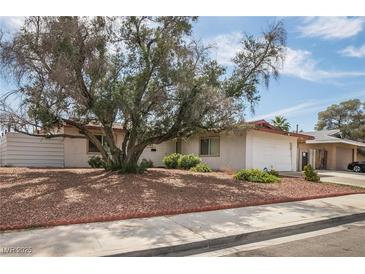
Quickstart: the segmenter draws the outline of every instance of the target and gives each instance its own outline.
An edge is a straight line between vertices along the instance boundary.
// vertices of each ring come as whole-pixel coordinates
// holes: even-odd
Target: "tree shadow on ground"
[[[98,220],[118,218],[133,217],[150,215],[162,215],[177,212],[187,212],[212,209],[219,206],[232,207],[293,200],[325,194],[334,194],[346,191],[352,193],[356,192],[353,188],[325,185],[327,184],[310,183],[298,178],[283,178],[280,184],[265,184],[251,183],[233,180],[231,176],[221,173],[202,174],[179,170],[151,169],[143,174],[120,174],[116,172],[108,172],[101,169],[12,169],[0,169],[0,213],[2,217],[0,225],[16,225],[23,224],[28,226],[61,222],[85,222],[85,220]]]

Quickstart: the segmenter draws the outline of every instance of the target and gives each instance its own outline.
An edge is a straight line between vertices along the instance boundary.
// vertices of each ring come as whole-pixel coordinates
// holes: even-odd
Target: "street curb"
[[[183,244],[135,251],[106,255],[106,257],[141,257],[164,256],[171,256],[175,257],[186,256],[232,247],[247,244],[279,238],[328,228],[354,222],[365,220],[365,213],[358,213],[356,214],[346,215],[317,221],[294,225],[283,227],[252,232],[205,240]]]

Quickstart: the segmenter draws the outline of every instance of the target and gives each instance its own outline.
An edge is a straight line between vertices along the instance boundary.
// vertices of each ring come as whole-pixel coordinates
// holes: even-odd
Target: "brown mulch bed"
[[[272,203],[293,201],[358,193],[365,193],[364,189],[321,183],[313,183],[297,178],[282,178],[279,184],[264,184],[245,182],[233,180],[231,175],[219,172],[202,174],[179,170],[170,170],[154,168],[141,175],[130,174],[125,175],[114,172],[106,172],[100,169],[46,169],[24,168],[0,168],[0,230],[15,229],[66,224],[115,220],[211,210]]]

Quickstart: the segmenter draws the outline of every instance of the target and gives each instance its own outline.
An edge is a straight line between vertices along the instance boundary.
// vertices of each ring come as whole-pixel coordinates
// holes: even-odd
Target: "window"
[[[220,141],[219,137],[211,137],[209,138],[201,138],[200,141],[200,155],[203,156],[219,156],[220,152],[220,145],[219,141]]]
[[[175,151],[176,153],[180,153],[181,155],[182,151],[182,145],[181,140],[177,140],[176,143]]]
[[[99,152],[96,146],[89,140],[88,143],[88,152]],[[104,136],[100,135],[95,135],[96,138],[100,141],[103,146],[106,146],[107,145],[105,139],[104,141]]]

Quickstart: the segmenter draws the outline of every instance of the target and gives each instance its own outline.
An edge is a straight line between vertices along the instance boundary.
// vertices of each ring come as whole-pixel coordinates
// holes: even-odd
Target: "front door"
[[[304,166],[308,165],[308,152],[302,152],[302,165],[301,170],[304,170]]]
[[[319,149],[317,152],[318,158],[317,156],[318,163],[316,160],[316,169],[325,170],[327,169],[327,158],[328,154],[327,150],[323,149]]]

